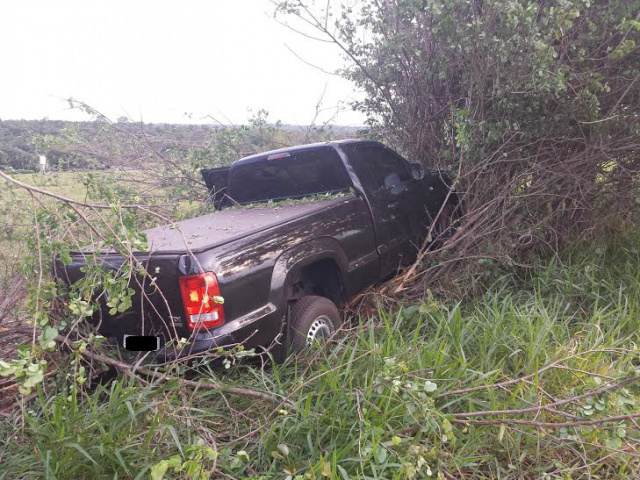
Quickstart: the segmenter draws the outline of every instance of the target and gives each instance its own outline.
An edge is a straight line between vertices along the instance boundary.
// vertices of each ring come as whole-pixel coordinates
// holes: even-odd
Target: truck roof
[[[249,164],[260,161],[266,157],[276,154],[291,153],[327,146],[357,143],[379,143],[373,141],[357,139],[345,139],[341,140],[338,140],[301,145],[277,149],[248,156],[235,161],[231,164],[232,166]]]

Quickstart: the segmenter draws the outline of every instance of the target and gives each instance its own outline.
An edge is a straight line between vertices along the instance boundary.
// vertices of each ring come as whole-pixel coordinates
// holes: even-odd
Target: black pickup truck
[[[136,282],[132,309],[112,316],[105,306],[90,320],[99,326],[99,332],[121,344],[128,335],[158,338],[157,358],[165,361],[188,354],[202,353],[219,346],[271,347],[281,357],[333,333],[340,325],[339,306],[363,289],[397,273],[398,269],[411,262],[446,199],[447,203],[432,231],[442,235],[449,229],[459,199],[450,189],[451,179],[441,172],[426,171],[377,141],[346,140],[286,148],[243,158],[227,167],[201,171],[217,208],[214,213],[145,231],[149,251],[135,253],[137,258],[156,278],[154,287],[143,281]],[[69,265],[57,264],[57,275],[70,284],[80,279],[87,260],[82,252],[75,252]],[[106,253],[100,258],[105,268],[118,269],[124,260],[119,254]],[[180,337],[190,340],[181,350],[175,346]]]

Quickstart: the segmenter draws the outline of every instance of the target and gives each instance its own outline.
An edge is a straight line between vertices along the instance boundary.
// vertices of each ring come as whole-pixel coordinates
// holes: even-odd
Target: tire
[[[332,301],[324,297],[316,296],[304,296],[293,304],[290,311],[290,342],[292,352],[297,352],[309,347],[316,341],[326,340],[336,332],[340,326],[341,320],[337,307]]]

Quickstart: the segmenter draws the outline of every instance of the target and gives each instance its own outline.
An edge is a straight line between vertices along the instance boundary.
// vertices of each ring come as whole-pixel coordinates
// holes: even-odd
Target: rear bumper
[[[228,347],[242,344],[246,349],[258,346],[267,346],[279,335],[283,323],[284,315],[279,312],[274,304],[270,303],[264,306],[243,316],[212,330],[205,330],[197,332],[191,337],[191,341],[180,350],[174,346],[161,348],[154,355],[156,362],[164,363],[201,353],[221,347]]]

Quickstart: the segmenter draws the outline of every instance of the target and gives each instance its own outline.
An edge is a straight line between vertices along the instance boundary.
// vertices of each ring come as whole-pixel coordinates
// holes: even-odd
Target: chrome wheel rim
[[[321,340],[327,339],[331,336],[332,332],[332,326],[331,322],[328,317],[323,315],[315,319],[312,323],[307,334],[307,338],[306,342],[307,346],[311,346],[317,342]]]

